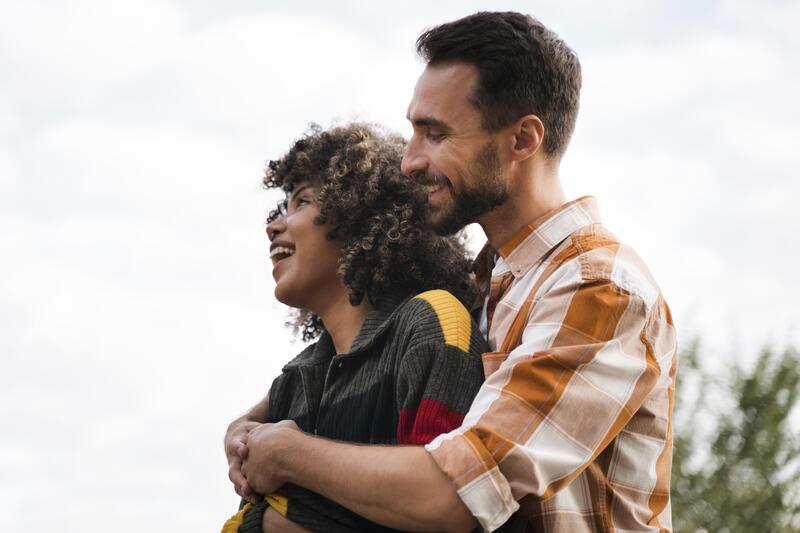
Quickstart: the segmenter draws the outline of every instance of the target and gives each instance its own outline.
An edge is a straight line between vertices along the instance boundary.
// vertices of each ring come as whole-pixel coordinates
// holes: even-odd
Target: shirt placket
[[[513,274],[509,271],[507,271],[498,276],[492,276],[487,297],[486,311],[487,327],[487,332],[491,330],[492,319],[498,302],[504,297],[514,280]]]

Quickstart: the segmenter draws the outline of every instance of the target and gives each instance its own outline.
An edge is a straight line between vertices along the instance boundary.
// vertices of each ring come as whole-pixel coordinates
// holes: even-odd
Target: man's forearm
[[[451,482],[439,468],[426,450],[418,446],[365,446],[331,441],[294,431],[288,445],[282,448],[278,458],[284,479],[316,492],[373,521],[395,528],[414,531],[471,531],[477,523],[457,494]]]
[[[226,452],[227,452],[229,438],[235,436],[241,432],[240,426],[246,425],[253,426],[253,423],[265,423],[268,418],[268,396],[256,404],[245,413],[231,422],[228,426],[226,433]]]
[[[268,415],[268,396],[256,404],[244,414],[231,422],[230,426],[243,422],[256,422],[263,423],[267,421]]]

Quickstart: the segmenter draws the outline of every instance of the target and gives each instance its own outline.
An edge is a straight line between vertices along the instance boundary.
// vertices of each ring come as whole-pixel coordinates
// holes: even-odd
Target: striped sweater
[[[459,426],[483,380],[481,357],[486,348],[485,341],[465,308],[448,291],[434,290],[409,298],[390,296],[371,309],[348,354],[336,355],[332,340],[326,332],[283,368],[282,374],[273,382],[269,396],[269,423],[291,418],[304,431],[335,440],[369,444],[426,444],[437,436]],[[291,520],[311,530],[329,533],[359,531],[392,531],[359,516],[331,501],[301,487],[288,484],[269,498],[270,504]],[[238,531],[245,533],[244,524]]]

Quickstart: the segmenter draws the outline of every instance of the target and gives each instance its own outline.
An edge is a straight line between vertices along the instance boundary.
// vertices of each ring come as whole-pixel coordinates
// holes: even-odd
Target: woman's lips
[[[272,248],[270,252],[270,258],[273,264],[273,265],[277,265],[281,260],[285,259],[294,255],[295,251],[294,249],[282,246],[277,246]]]

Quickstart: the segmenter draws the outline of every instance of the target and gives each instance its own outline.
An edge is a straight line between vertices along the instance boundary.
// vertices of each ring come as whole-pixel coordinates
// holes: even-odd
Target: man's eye
[[[446,134],[438,132],[428,132],[426,136],[428,139],[434,142],[438,142],[442,140],[446,137]]]

